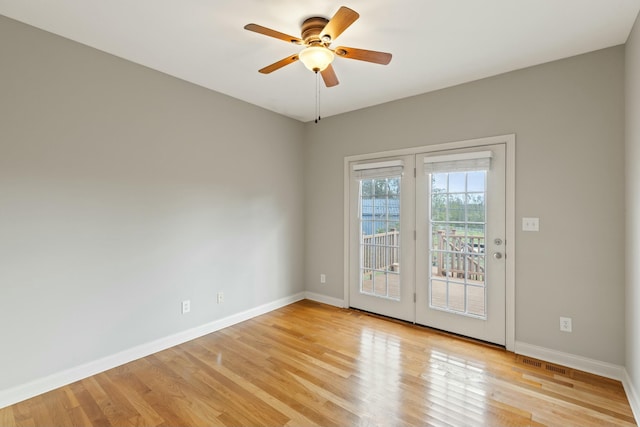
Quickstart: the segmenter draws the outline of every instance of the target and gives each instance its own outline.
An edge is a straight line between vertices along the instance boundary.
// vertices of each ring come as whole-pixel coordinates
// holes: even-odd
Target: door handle
[[[498,260],[502,258],[503,257],[502,253],[498,252],[495,252],[493,255],[494,258]]]

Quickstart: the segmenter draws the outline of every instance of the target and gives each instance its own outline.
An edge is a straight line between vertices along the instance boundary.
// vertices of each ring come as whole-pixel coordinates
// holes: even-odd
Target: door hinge
[[[417,240],[417,232],[418,231],[414,230],[414,241]]]
[[[413,301],[415,304],[417,300],[416,297],[416,293],[414,293],[413,296]]]
[[[417,175],[416,169],[414,166],[414,179]]]

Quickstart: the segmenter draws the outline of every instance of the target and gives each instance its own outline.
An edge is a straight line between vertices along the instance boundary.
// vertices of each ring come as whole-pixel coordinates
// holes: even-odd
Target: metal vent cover
[[[548,373],[556,374],[566,376],[572,376],[572,370],[563,366],[554,364],[525,356],[517,355],[517,361],[524,365],[542,370]]]

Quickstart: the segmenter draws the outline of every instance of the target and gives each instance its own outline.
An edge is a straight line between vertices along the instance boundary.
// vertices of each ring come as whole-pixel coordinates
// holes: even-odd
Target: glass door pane
[[[360,220],[359,228],[360,232],[360,292],[368,295],[399,300],[400,296],[400,200],[401,175],[392,177],[374,178],[360,180],[359,202]]]
[[[431,267],[429,281],[429,303],[432,308],[469,316],[486,317],[485,255],[486,171],[467,171],[450,173],[431,173],[430,208],[429,224],[431,241],[430,248]]]

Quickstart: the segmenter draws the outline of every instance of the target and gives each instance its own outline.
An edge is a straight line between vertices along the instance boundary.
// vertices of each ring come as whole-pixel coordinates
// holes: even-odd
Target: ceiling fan
[[[391,61],[392,55],[388,53],[354,48],[341,46],[331,50],[330,44],[354,22],[359,18],[359,14],[348,7],[342,6],[330,20],[323,17],[312,17],[305,20],[301,26],[301,38],[288,35],[253,23],[247,24],[244,28],[248,30],[298,45],[305,46],[299,53],[291,55],[259,70],[260,73],[268,74],[294,62],[300,60],[309,70],[320,73],[326,86],[331,87],[338,85],[339,81],[331,64],[336,56],[386,65]]]

